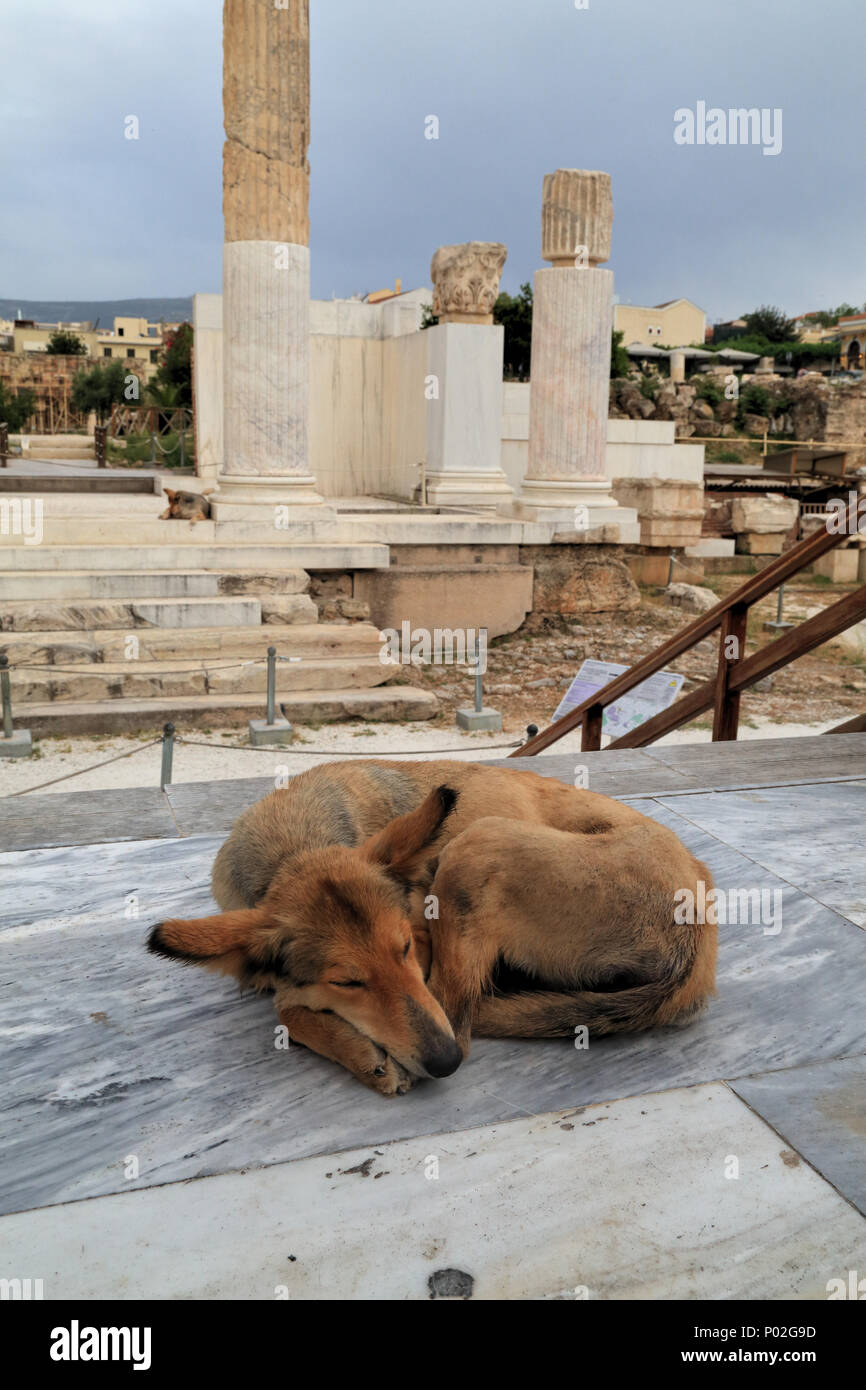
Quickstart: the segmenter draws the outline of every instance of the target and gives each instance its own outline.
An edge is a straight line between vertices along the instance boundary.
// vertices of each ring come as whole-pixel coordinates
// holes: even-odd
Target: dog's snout
[[[442,1041],[434,1047],[428,1047],[422,1059],[422,1063],[429,1076],[439,1079],[449,1076],[457,1070],[463,1060],[461,1048],[454,1040],[443,1037]]]

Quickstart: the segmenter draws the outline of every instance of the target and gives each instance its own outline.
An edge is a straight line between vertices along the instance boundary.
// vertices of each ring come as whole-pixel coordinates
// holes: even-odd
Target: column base
[[[456,471],[433,471],[426,474],[426,497],[429,505],[495,510],[508,504],[513,500],[514,493],[503,470],[460,470]]]
[[[576,542],[631,544],[640,544],[640,523],[635,508],[620,506],[610,492],[610,480],[604,478],[575,481],[560,479],[536,479],[526,477],[521,492],[505,512],[521,520],[548,523],[556,528],[556,536]]]
[[[333,523],[338,518],[336,513],[316,490],[315,479],[312,474],[260,475],[242,475],[221,471],[217,476],[218,491],[210,497],[211,514],[216,523],[242,521],[266,521],[278,531],[291,531],[296,524]]]

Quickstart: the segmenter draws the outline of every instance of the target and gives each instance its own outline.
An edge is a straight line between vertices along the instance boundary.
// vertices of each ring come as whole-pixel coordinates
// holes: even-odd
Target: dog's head
[[[459,1066],[462,1056],[447,1017],[427,987],[407,911],[415,875],[429,852],[429,846],[453,808],[458,794],[448,787],[435,789],[415,811],[396,819],[356,849],[336,845],[307,852],[279,871],[260,905],[196,920],[167,920],[152,929],[148,949],[173,959],[213,967],[237,977],[243,984],[276,991],[278,1007],[300,1006],[339,1015],[374,1041],[415,1076],[447,1077]]]

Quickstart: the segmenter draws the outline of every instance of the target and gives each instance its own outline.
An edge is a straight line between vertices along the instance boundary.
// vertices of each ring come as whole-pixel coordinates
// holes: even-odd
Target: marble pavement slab
[[[732,787],[819,781],[824,779],[866,776],[866,732],[837,735],[804,736],[796,738],[743,740],[723,743],[655,744],[644,751],[654,759],[690,780],[693,786],[720,790]]]
[[[113,789],[83,793],[30,794],[0,798],[0,852],[33,848],[177,836],[178,830],[166,797],[158,787],[147,788]]]
[[[866,1227],[861,1217],[805,1163],[794,1163],[782,1140],[724,1086],[714,1084],[377,1146],[102,1198],[0,1218],[0,1238],[9,1268],[45,1271],[45,1299],[188,1299],[303,1300],[423,1300],[456,1285],[446,1271],[460,1271],[459,1295],[479,1300],[672,1299],[827,1299],[827,1281],[859,1266]],[[738,1157],[738,1176],[731,1177],[729,1155]]]
[[[494,760],[492,765],[508,769],[530,771],[574,786],[578,768],[586,769],[586,778],[581,784],[590,790],[614,797],[631,796],[652,796],[707,785],[703,782],[697,783],[688,776],[655,760],[644,750],[619,750],[585,752],[578,749],[571,753],[543,754],[532,757]]]
[[[233,982],[152,957],[143,949],[147,926],[169,915],[200,915],[212,910],[208,886],[209,867],[223,835],[0,854],[0,1025],[0,1065],[3,1069],[0,1210],[8,1212],[420,1135],[455,1130],[539,1112],[866,1052],[866,953],[859,929],[663,805],[641,801],[640,805],[674,828],[712,870],[719,886],[777,888],[782,895],[784,929],[767,936],[760,925],[722,928],[718,999],[691,1027],[604,1039],[579,1052],[566,1041],[478,1040],[467,1063],[448,1081],[423,1083],[407,1096],[388,1101],[368,1092],[339,1068],[298,1048],[279,1053],[274,1046],[275,1015],[268,997],[239,996]],[[128,1156],[138,1157],[138,1178],[124,1176]]]
[[[866,1057],[859,1056],[755,1076],[739,1077],[728,1084],[844,1196],[866,1216]]]
[[[841,783],[679,796],[663,803],[758,863],[862,927],[866,927],[866,780]]]

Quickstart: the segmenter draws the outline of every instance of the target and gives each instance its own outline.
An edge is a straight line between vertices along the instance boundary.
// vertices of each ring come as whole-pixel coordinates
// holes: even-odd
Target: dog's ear
[[[169,488],[165,488],[164,491],[165,496],[169,499],[172,503],[177,495],[177,491]]]
[[[170,919],[154,926],[148,936],[147,946],[152,953],[183,962],[215,966],[233,974],[246,962],[249,949],[270,925],[260,908],[231,911],[198,919]]]
[[[459,793],[452,788],[444,785],[435,788],[415,810],[395,819],[365,842],[357,852],[368,861],[378,864],[399,877],[410,877],[446,819],[453,812]]]

